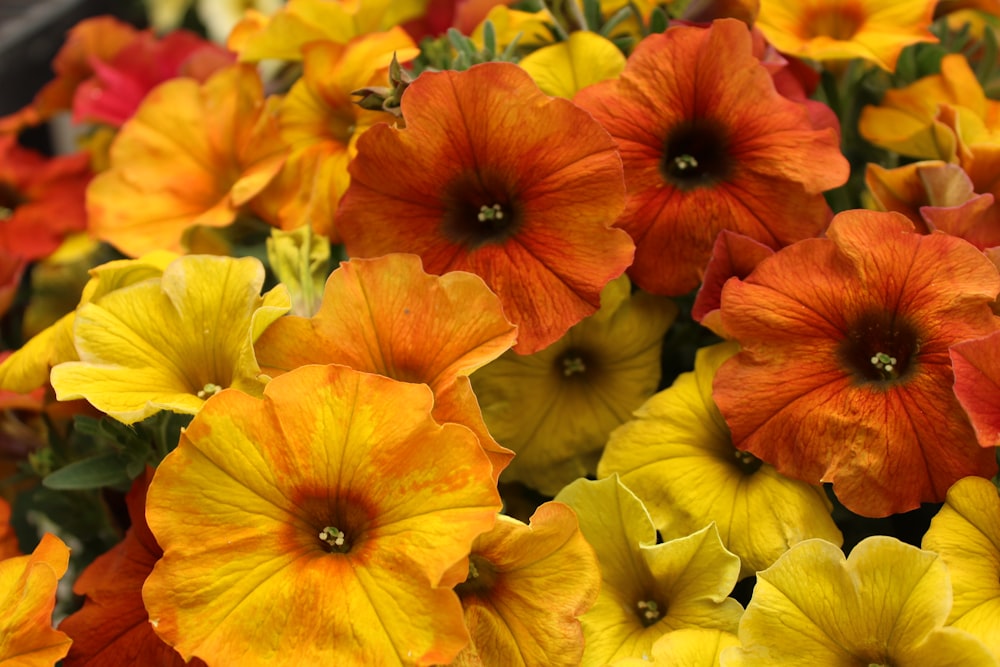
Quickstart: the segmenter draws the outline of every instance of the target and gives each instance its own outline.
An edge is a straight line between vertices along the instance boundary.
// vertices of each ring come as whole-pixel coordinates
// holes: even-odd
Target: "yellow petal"
[[[597,82],[617,77],[625,67],[625,57],[615,44],[601,35],[587,31],[572,32],[568,40],[540,48],[526,56],[520,61],[520,65],[528,72],[543,91],[550,95],[572,99],[580,89]]]

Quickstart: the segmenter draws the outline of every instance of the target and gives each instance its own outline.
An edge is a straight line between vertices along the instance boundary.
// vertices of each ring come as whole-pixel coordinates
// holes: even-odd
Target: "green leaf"
[[[651,13],[649,23],[649,34],[664,32],[668,26],[669,20],[665,11],[661,7],[657,6]]]
[[[48,489],[63,490],[74,490],[95,489],[101,487],[127,485],[132,479],[129,475],[127,469],[129,458],[123,457],[116,453],[105,454],[71,463],[45,477],[42,482]]]

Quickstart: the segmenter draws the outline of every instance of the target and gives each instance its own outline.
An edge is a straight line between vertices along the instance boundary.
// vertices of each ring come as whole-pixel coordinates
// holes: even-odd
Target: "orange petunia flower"
[[[211,398],[182,435],[178,447],[163,460],[148,491],[146,515],[149,525],[164,553],[144,586],[143,597],[156,632],[188,659],[195,654],[210,664],[314,665],[411,665],[448,664],[469,641],[451,567],[468,554],[474,537],[492,528],[501,505],[488,462],[471,430],[454,424],[437,425],[431,417],[432,393],[426,386],[405,383],[335,365],[298,368],[269,382],[262,400],[228,389]]]
[[[574,100],[594,115],[616,139],[622,153],[628,196],[620,224],[636,241],[636,258],[628,273],[641,288],[658,294],[681,295],[698,286],[717,235],[723,229],[731,229],[775,248],[821,233],[829,220],[829,211],[821,192],[845,182],[850,168],[839,150],[839,138],[834,128],[814,129],[806,106],[778,95],[767,69],[753,56],[751,34],[744,24],[734,19],[722,19],[706,29],[682,25],[648,37],[637,46],[620,78],[591,86],[580,92]]]
[[[994,333],[984,338],[963,342],[951,348],[950,354],[955,376],[954,392],[973,425],[979,442],[984,447],[1000,447],[1000,333]]]
[[[91,179],[90,156],[83,152],[50,159],[32,150],[19,146],[15,135],[0,134],[0,252],[27,260],[42,259],[55,251],[66,236],[87,229],[87,219],[84,207],[84,193]]]
[[[0,665],[15,667],[49,667],[66,655],[70,645],[69,636],[52,628],[52,616],[59,579],[66,573],[70,551],[59,538],[47,533],[31,555],[17,556],[0,561],[0,609],[4,610],[0,618]]]
[[[313,318],[290,316],[279,319],[267,328],[254,347],[263,372],[276,375],[307,364],[340,364],[403,381],[429,384],[435,396],[434,415],[439,422],[455,422],[469,427],[478,436],[493,465],[496,478],[514,454],[497,443],[486,428],[468,376],[509,349],[516,337],[516,329],[504,316],[499,300],[476,275],[455,271],[440,277],[425,274],[416,255],[393,254],[373,259],[355,259],[344,263],[328,277],[321,306]]]
[[[627,234],[611,226],[622,210],[624,195],[620,158],[609,135],[586,113],[564,99],[546,97],[523,70],[509,63],[485,63],[464,71],[426,72],[409,86],[401,102],[406,129],[377,125],[359,139],[357,156],[350,166],[351,183],[337,211],[336,226],[350,255],[375,256],[391,252],[412,252],[421,256],[427,271],[438,274],[456,269],[476,273],[497,293],[507,316],[520,327],[515,351],[529,354],[547,346],[599,306],[602,286],[622,273],[632,259],[633,245]]]
[[[574,511],[562,503],[549,502],[539,506],[528,525],[506,516],[500,515],[494,529],[475,539],[468,562],[459,563],[469,576],[455,588],[462,601],[466,623],[473,640],[453,664],[457,667],[496,665],[523,667],[534,665],[564,666],[579,665],[583,654],[584,638],[579,618],[596,600],[601,581],[601,573],[594,550],[581,533]]]
[[[722,293],[721,318],[726,331],[742,345],[742,351],[719,368],[714,384],[715,399],[732,431],[734,444],[776,467],[781,473],[813,483],[832,482],[835,493],[848,509],[869,516],[883,516],[916,508],[921,502],[940,502],[953,481],[968,475],[991,476],[998,469],[992,452],[982,448],[952,391],[953,376],[949,347],[1000,329],[1000,320],[989,307],[1000,290],[998,270],[971,244],[947,235],[918,236],[907,219],[898,213],[847,211],[834,218],[826,238],[799,242],[762,261],[746,280],[729,280]]]
[[[203,85],[189,78],[174,79],[159,86],[147,95],[137,113],[122,127],[111,148],[111,168],[94,178],[86,194],[92,234],[132,257],[161,249],[181,251],[184,232],[195,225],[222,227],[231,224],[243,205],[265,188],[284,163],[285,148],[278,135],[277,123],[265,107],[262,81],[253,66],[233,66],[217,72]]]
[[[185,663],[181,656],[154,633],[142,600],[142,585],[163,553],[146,524],[145,513],[147,488],[154,474],[151,467],[134,481],[126,499],[131,526],[123,541],[98,558],[80,574],[73,587],[74,593],[86,597],[83,608],[68,617],[58,626],[74,641],[64,662],[67,667],[82,667],[102,665],[147,665],[161,667],[182,667]],[[204,661],[196,659],[187,664],[191,667],[204,667]]]
[[[938,41],[929,30],[937,0],[761,0],[756,25],[781,52],[803,58],[821,61],[848,60],[859,58],[872,62],[886,70],[893,71],[900,53],[905,46],[921,42]]]

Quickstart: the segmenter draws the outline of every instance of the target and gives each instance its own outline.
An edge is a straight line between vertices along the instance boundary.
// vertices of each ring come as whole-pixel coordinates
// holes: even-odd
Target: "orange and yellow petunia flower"
[[[509,352],[472,374],[472,385],[479,400],[487,427],[500,443],[517,452],[503,476],[503,481],[519,481],[552,497],[576,478],[593,474],[609,433],[655,392],[660,379],[662,340],[678,312],[673,301],[643,292],[631,293],[628,278],[622,275],[603,289],[601,309],[573,327],[561,339],[531,356]]]
[[[465,619],[472,641],[452,665],[456,666],[501,665],[508,667],[529,667],[533,665],[579,666],[584,648],[584,637],[578,617],[589,609],[597,597],[601,578],[596,556],[579,529],[575,513],[565,504],[550,502],[539,506],[528,525],[501,514],[493,529],[474,540],[468,563],[466,580],[455,588],[462,601]]]
[[[319,311],[311,318],[288,316],[275,321],[256,342],[256,356],[264,371],[273,376],[307,364],[342,364],[360,371],[376,373],[405,382],[426,383],[435,394],[434,416],[439,422],[461,423],[476,433],[495,468],[495,477],[507,466],[513,453],[498,444],[487,430],[468,380],[471,373],[509,349],[516,337],[516,329],[505,317],[498,299],[477,276],[462,272],[451,272],[439,277],[425,273],[417,256],[393,253],[379,258],[345,261],[328,279]]]
[[[351,183],[337,210],[336,227],[350,256],[370,256],[409,251],[420,256],[427,271],[438,274],[458,269],[478,274],[497,294],[509,319],[519,326],[516,352],[533,353],[559,339],[571,326],[598,309],[601,287],[624,271],[632,259],[633,243],[626,233],[612,226],[623,208],[624,192],[620,158],[609,135],[585,112],[564,99],[546,97],[523,70],[510,63],[484,63],[464,71],[424,72],[408,87],[401,103],[406,129],[378,124],[359,138],[357,155],[350,167]]]
[[[449,663],[469,641],[458,596],[450,589],[466,576],[452,567],[468,554],[474,537],[492,528],[501,503],[491,476],[491,467],[472,431],[454,424],[437,425],[431,417],[432,393],[426,386],[405,383],[335,365],[302,367],[270,381],[261,400],[233,390],[214,395],[184,432],[178,446],[158,467],[147,498],[147,521],[164,554],[144,586],[143,595],[155,631],[187,659],[196,655],[210,664],[272,665],[337,664],[429,665]]]
[[[168,81],[149,93],[134,116],[122,127],[111,148],[111,168],[94,178],[87,191],[87,209],[92,234],[132,257],[161,249],[182,251],[184,233],[194,226],[225,227],[232,223],[243,206],[264,189],[281,168],[287,151],[279,136],[276,120],[266,107],[260,78],[253,66],[233,66],[217,72],[202,86],[195,79],[181,78]]]
[[[735,632],[743,610],[737,601],[727,596],[737,581],[740,560],[723,546],[716,526],[709,525],[691,535],[657,544],[656,530],[642,503],[615,475],[599,481],[579,480],[566,487],[555,499],[572,506],[579,518],[581,530],[596,552],[601,568],[603,581],[597,602],[582,618],[586,644],[582,665],[586,667],[601,667],[623,658],[649,656],[654,643],[666,633],[683,628],[707,628]]]
[[[759,13],[755,24],[782,53],[818,61],[839,61],[859,58],[873,63],[886,70],[893,71],[900,53],[909,44],[938,41],[930,31],[936,0],[761,0]]]
[[[345,44],[318,42],[304,46],[303,75],[283,98],[278,109],[282,140],[290,146],[291,151],[282,171],[254,205],[256,212],[269,208],[276,209],[261,216],[285,230],[311,223],[316,233],[337,239],[333,225],[334,211],[349,182],[348,165],[355,154],[357,138],[373,124],[396,120],[392,115],[384,111],[366,110],[356,103],[354,92],[369,86],[384,86],[388,79],[389,64],[394,56],[401,62],[406,62],[419,53],[412,41],[400,27],[391,31],[361,36]]]
[[[816,536],[841,545],[842,537],[830,514],[832,507],[822,487],[787,478],[750,454],[734,449],[728,429],[712,398],[712,382],[718,367],[738,351],[738,345],[727,343],[699,349],[693,372],[681,374],[670,388],[655,395],[635,412],[635,418],[612,432],[597,470],[600,478],[615,474],[643,501],[664,541],[683,537],[715,521],[726,548],[741,558],[741,578],[768,567],[793,544]]]
[[[724,229],[736,231],[775,248],[822,233],[830,217],[822,191],[845,183],[849,168],[840,152],[838,132],[830,127],[815,129],[805,105],[779,95],[768,71],[753,54],[751,35],[746,25],[734,19],[721,19],[706,28],[678,26],[645,38],[631,55],[621,77],[582,89],[574,101],[593,114],[616,140],[621,151],[628,194],[620,224],[636,241],[636,257],[628,275],[642,288],[657,294],[681,295],[699,286],[717,234]]]
[[[260,296],[266,273],[257,259],[191,255],[177,259],[164,270],[162,276],[122,287],[78,308],[73,325],[73,342],[80,361],[64,361],[52,369],[51,382],[59,400],[85,399],[100,410],[124,423],[134,423],[164,409],[194,415],[210,396],[229,386],[259,397],[264,384],[252,345],[266,327],[290,309],[288,293],[281,285]]]
[[[853,549],[847,559],[838,547],[819,539],[805,541],[793,547],[771,567],[759,573],[752,598],[738,627],[741,646],[725,650],[720,658],[722,667],[770,667],[777,665],[918,665],[922,667],[995,666],[999,664],[982,642],[960,629],[943,627],[953,602],[948,570],[942,558],[884,535],[866,538]]]
[[[149,467],[146,472],[134,481],[126,497],[127,509],[131,525],[122,542],[92,562],[79,576],[73,586],[75,595],[86,596],[83,607],[63,620],[59,627],[74,641],[64,662],[67,667],[84,667],[102,664],[113,665],[146,665],[160,667],[181,667],[186,664],[179,654],[158,637],[149,623],[141,592],[145,581],[162,552],[146,523],[145,514],[147,488],[153,476],[153,470]],[[188,667],[205,667],[204,661],[193,659]]]
[[[51,627],[58,583],[66,572],[69,558],[69,549],[60,539],[51,534],[45,534],[32,554],[0,560],[0,608],[4,612],[0,617],[0,664],[15,667],[49,667],[66,655],[71,642],[66,634]]]
[[[921,545],[924,549],[938,553],[947,566],[950,575],[953,603],[946,624],[967,631],[982,640],[1000,662],[1000,500],[996,487],[988,480],[971,477],[957,481],[948,492],[946,502],[934,518],[925,534]]]
[[[775,466],[781,473],[813,483],[832,482],[837,497],[852,511],[870,516],[883,516],[916,508],[922,502],[942,501],[949,486],[966,475],[992,476],[997,468],[993,453],[981,447],[952,390],[954,379],[949,353],[950,346],[997,331],[1000,325],[990,306],[1000,289],[998,270],[979,250],[961,239],[941,234],[921,236],[901,214],[857,210],[838,214],[824,239],[801,241],[762,261],[745,280],[730,279],[722,293],[721,317],[725,329],[743,348],[717,371],[714,398],[730,427],[735,446]]]

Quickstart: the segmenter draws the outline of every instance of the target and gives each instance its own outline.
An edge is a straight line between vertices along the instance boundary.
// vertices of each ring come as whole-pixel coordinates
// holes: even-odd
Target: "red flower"
[[[837,132],[831,128],[815,129],[805,106],[780,96],[766,68],[753,55],[751,35],[744,23],[722,18],[706,29],[681,25],[645,38],[636,48],[620,78],[583,89],[574,100],[594,115],[619,143],[624,167],[628,195],[621,225],[636,241],[636,258],[628,273],[643,290],[670,295],[683,294],[698,286],[718,232],[728,228],[775,248],[821,233],[829,220],[829,210],[820,192],[845,183],[850,168],[840,152]]]
[[[547,346],[599,306],[602,286],[622,273],[632,259],[633,243],[623,231],[610,227],[622,210],[624,193],[620,160],[610,137],[589,115],[566,100],[546,97],[520,67],[505,63],[486,63],[464,71],[426,72],[409,86],[401,102],[406,129],[378,124],[358,140],[358,154],[350,167],[351,183],[337,211],[336,224],[349,255],[367,257],[404,251],[419,255],[429,273],[463,270],[478,274],[499,297],[508,318],[520,327],[516,352],[529,354]]]
[[[801,241],[762,261],[746,280],[729,280],[722,293],[721,318],[726,331],[742,345],[742,351],[720,368],[714,382],[716,400],[733,433],[734,445],[773,465],[782,473],[813,483],[832,482],[838,497],[850,510],[873,517],[914,509],[922,502],[941,502],[950,484],[967,475],[992,476],[997,468],[993,452],[982,448],[952,390],[953,374],[949,348],[962,341],[985,336],[1000,327],[989,305],[1000,290],[998,271],[977,249],[963,240],[941,234],[920,236],[904,215],[851,210],[834,217],[826,238]]]
[[[19,146],[14,135],[0,135],[0,252],[29,260],[44,258],[53,252],[68,233],[86,230],[87,220],[84,205],[85,190],[91,178],[89,154],[83,153],[49,159],[40,154]]]
[[[74,593],[87,596],[83,608],[66,618],[59,627],[74,640],[64,663],[68,667],[79,667],[105,665],[155,665],[159,667],[182,667],[185,662],[178,653],[155,634],[142,600],[142,585],[163,553],[145,521],[146,492],[154,473],[150,467],[143,476],[135,480],[126,498],[131,526],[123,541],[98,558],[85,569],[74,584]],[[204,666],[203,662],[197,658],[186,664],[191,667]]]

